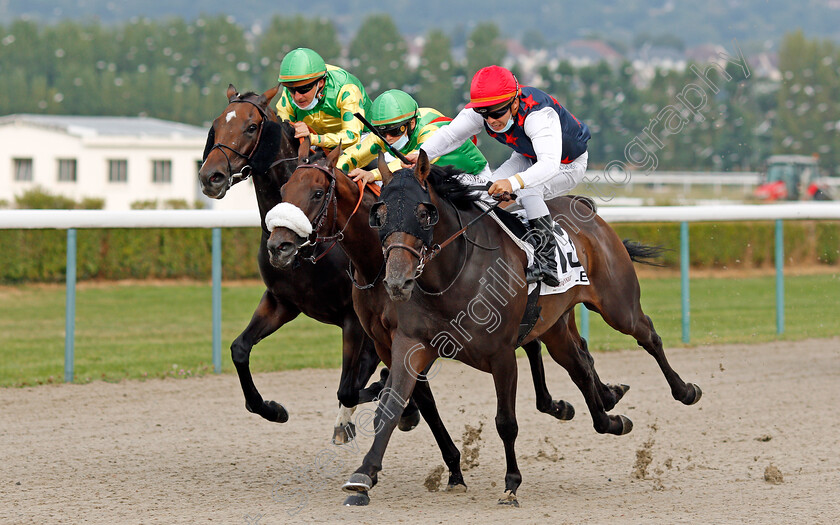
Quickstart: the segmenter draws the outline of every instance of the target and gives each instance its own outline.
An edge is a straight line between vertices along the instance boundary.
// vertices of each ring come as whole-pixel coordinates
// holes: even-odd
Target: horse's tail
[[[632,261],[653,266],[664,267],[664,264],[652,261],[652,260],[660,257],[666,250],[666,249],[661,246],[646,245],[646,244],[635,242],[624,238],[623,243]]]

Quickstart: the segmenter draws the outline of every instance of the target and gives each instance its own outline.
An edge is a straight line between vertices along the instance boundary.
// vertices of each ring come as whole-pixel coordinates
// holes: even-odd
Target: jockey
[[[340,68],[326,64],[320,55],[311,49],[298,48],[289,52],[282,60],[278,80],[285,88],[276,105],[279,119],[291,121],[295,128],[295,138],[310,137],[311,145],[332,149],[341,144],[345,147],[356,144],[360,139],[364,126],[352,115],[357,112],[364,115],[370,110],[370,100],[362,84],[355,76]]]
[[[433,108],[419,108],[417,103],[408,93],[395,89],[384,92],[373,101],[370,113],[370,122],[398,152],[405,154],[414,152],[440,129],[448,125],[452,121]],[[382,180],[378,168],[370,171],[360,168],[375,160],[379,152],[389,153],[381,139],[370,133],[360,143],[346,150],[336,165],[347,173],[357,181],[362,179],[366,183]],[[491,180],[491,174],[486,159],[471,140],[466,139],[450,152],[432,160],[432,162],[441,165],[452,165],[460,171],[477,177],[461,177],[466,184],[483,184]],[[399,159],[389,162],[389,167],[393,172],[401,168]]]
[[[544,201],[570,192],[584,177],[588,158],[587,143],[590,138],[589,128],[577,119],[551,96],[536,88],[520,86],[514,75],[507,69],[495,65],[480,69],[471,80],[470,101],[451,123],[424,143],[422,148],[431,158],[445,154],[469,137],[484,129],[491,137],[513,149],[511,156],[493,173],[494,182],[488,191],[492,195],[515,192],[528,217],[531,230],[530,240],[535,246],[535,265],[527,269],[526,275],[528,282],[544,281],[548,286],[558,286],[559,279],[555,257],[556,242],[553,234],[554,224]]]

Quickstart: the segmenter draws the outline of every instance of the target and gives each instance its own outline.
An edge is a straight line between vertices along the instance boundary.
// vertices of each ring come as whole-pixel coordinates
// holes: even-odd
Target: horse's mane
[[[427,181],[440,197],[450,202],[458,208],[464,210],[472,208],[475,202],[480,199],[480,192],[470,188],[457,177],[464,172],[451,165],[441,166],[435,164],[431,164],[430,171]]]

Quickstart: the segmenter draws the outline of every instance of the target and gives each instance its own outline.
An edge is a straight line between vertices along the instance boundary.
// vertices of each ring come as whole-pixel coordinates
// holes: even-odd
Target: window
[[[15,158],[13,160],[14,180],[20,182],[31,182],[33,179],[33,160],[30,158]]]
[[[77,178],[77,163],[76,159],[59,159],[58,174],[58,180],[61,182],[76,182]]]
[[[171,183],[171,160],[153,160],[153,174],[152,181],[155,183]]]
[[[108,182],[114,183],[127,182],[127,161],[120,159],[112,159],[108,161],[109,165],[109,175]]]

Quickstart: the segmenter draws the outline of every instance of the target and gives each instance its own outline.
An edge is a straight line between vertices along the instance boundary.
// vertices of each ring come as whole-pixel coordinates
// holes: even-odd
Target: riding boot
[[[543,281],[549,287],[559,286],[559,278],[555,256],[557,245],[553,232],[555,227],[549,215],[529,220],[530,230],[528,240],[535,248],[533,265],[526,269],[526,281],[529,283]]]

